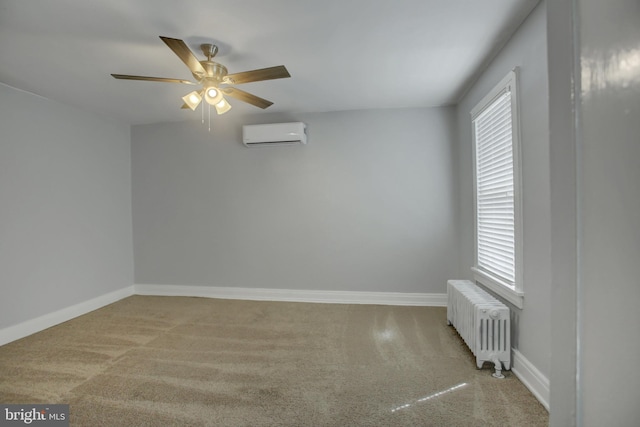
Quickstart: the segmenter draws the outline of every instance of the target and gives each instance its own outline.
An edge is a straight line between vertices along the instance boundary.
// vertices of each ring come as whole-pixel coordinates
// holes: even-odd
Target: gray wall
[[[473,278],[470,270],[474,261],[472,130],[470,111],[508,72],[516,66],[520,68],[519,92],[521,143],[523,202],[523,242],[524,306],[521,311],[512,306],[513,327],[513,346],[548,378],[550,370],[550,294],[551,284],[549,151],[548,94],[545,3],[541,2],[532,12],[511,39],[491,63],[457,106],[458,132],[460,144],[460,182],[461,210],[460,241],[461,271],[464,278]]]
[[[638,48],[640,41],[640,4],[635,0],[579,0],[571,3],[549,2],[550,106],[552,217],[553,288],[552,313],[555,327],[552,342],[552,382],[550,426],[636,426],[640,417],[640,375],[635,367],[640,357],[639,312],[640,290],[637,269],[640,252],[640,230],[638,223],[640,208],[640,170],[637,165],[640,154],[640,52]]]
[[[574,85],[576,81],[573,20],[574,14],[572,2],[549,1],[547,5],[547,36],[548,40],[550,157],[552,285],[551,294],[551,319],[553,327],[551,332],[550,411],[549,426],[564,427],[576,425],[577,321],[577,225],[576,142]]]
[[[80,303],[132,284],[133,270],[130,191],[130,134],[128,126],[114,123],[52,101],[0,84],[0,285],[2,295],[0,299],[0,329]]]
[[[445,293],[447,279],[457,276],[457,187],[454,112],[451,108],[354,111],[306,114],[288,116],[272,115],[242,118],[230,115],[214,120],[211,133],[198,122],[133,126],[132,136],[135,283],[316,290],[383,291]],[[241,143],[241,124],[303,120],[308,125],[309,145],[289,147],[245,148]]]
[[[640,257],[640,91],[640,3],[636,0],[616,0],[604,2],[593,0],[581,0],[577,2],[579,15],[581,95],[579,109],[578,167],[579,215],[579,272],[578,304],[582,324],[578,336],[580,360],[579,411],[585,426],[627,426],[640,424],[640,374],[636,366],[640,358],[640,281],[638,273]]]

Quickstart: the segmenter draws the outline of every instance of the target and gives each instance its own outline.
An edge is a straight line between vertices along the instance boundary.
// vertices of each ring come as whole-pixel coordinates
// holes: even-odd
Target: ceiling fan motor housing
[[[200,61],[201,65],[205,69],[206,75],[204,76],[193,73],[194,78],[204,85],[207,86],[205,83],[209,83],[208,87],[212,85],[218,88],[218,84],[222,82],[222,79],[229,73],[226,67],[218,63],[211,61]]]

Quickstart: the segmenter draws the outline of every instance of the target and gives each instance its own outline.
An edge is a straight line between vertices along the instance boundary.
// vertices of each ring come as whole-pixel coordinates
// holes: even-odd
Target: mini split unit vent
[[[258,125],[243,125],[243,142],[246,147],[306,144],[307,142],[306,127],[304,123],[300,122],[295,122],[291,123],[262,124]]]

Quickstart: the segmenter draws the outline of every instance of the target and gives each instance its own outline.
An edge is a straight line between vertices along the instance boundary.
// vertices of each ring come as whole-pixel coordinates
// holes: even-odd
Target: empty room
[[[640,417],[640,373],[633,367],[640,359],[640,284],[635,271],[640,260],[640,138],[640,4],[635,0],[472,0],[371,2],[363,0],[57,1],[0,0],[0,425],[157,426],[636,426]]]

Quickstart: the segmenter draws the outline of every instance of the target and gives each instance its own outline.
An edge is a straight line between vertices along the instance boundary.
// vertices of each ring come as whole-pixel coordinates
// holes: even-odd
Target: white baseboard
[[[523,383],[549,412],[549,400],[550,396],[549,385],[549,379],[542,374],[537,368],[516,349],[512,349],[513,355],[512,371],[517,378]]]
[[[416,306],[433,306],[446,307],[447,302],[446,293],[440,294],[385,292],[323,291],[221,287],[166,285],[150,285],[146,284],[130,286],[92,299],[0,330],[0,345],[6,344],[67,321],[105,306],[132,295],[178,296],[201,297],[227,299],[327,303],[393,305]]]
[[[100,308],[127,297],[134,294],[134,286],[130,286],[116,291],[111,292],[84,302],[73,305],[65,308],[6,328],[0,329],[0,345],[6,344],[59,324]]]
[[[134,284],[135,294],[142,295],[203,297],[211,298],[276,301],[324,303],[362,304],[447,307],[447,293],[438,294],[418,293],[383,292],[335,291],[301,290],[222,287],[198,286],[167,285]]]

